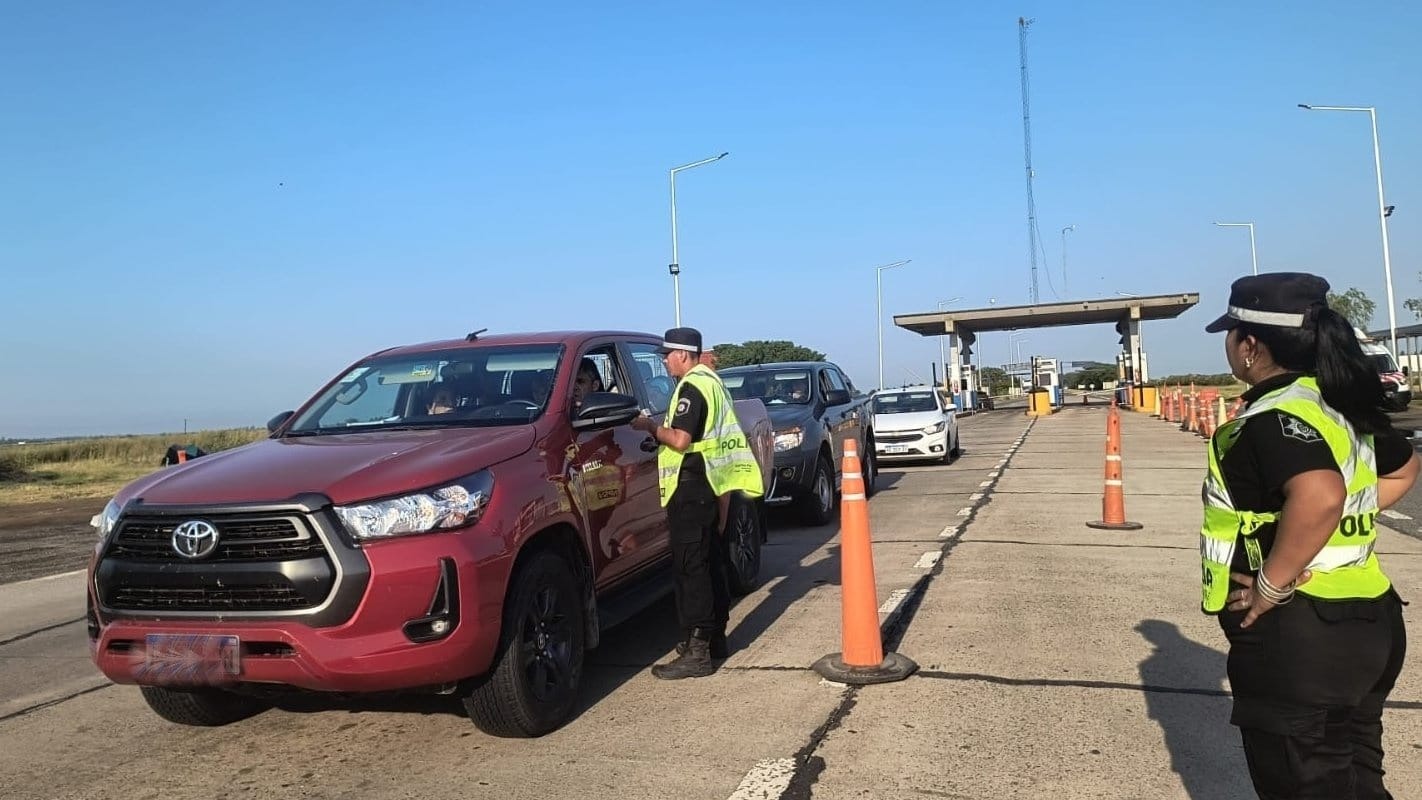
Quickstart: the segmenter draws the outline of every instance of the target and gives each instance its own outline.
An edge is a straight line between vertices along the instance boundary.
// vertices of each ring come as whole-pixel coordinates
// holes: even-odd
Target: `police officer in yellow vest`
[[[762,476],[734,413],[733,401],[715,372],[700,363],[702,336],[694,328],[676,328],[666,331],[661,352],[669,374],[679,380],[663,425],[644,416],[633,421],[632,427],[653,434],[659,445],[658,466],[661,503],[667,508],[675,582],[676,607],[685,638],[677,648],[679,657],[667,664],[654,666],[653,676],[669,680],[710,675],[714,670],[712,659],[728,656],[725,632],[729,608],[724,552],[719,537],[721,499],[738,490],[756,498],[763,494]]]
[[[1234,376],[1251,385],[1243,414],[1217,429],[1210,443],[1201,544],[1204,612],[1217,615],[1229,644],[1228,671],[1234,702],[1231,722],[1240,728],[1250,775],[1259,798],[1391,799],[1384,782],[1381,711],[1402,667],[1406,641],[1401,603],[1375,554],[1379,510],[1396,503],[1411,487],[1419,472],[1418,458],[1381,409],[1384,396],[1377,372],[1364,355],[1350,323],[1327,305],[1328,282],[1303,273],[1275,273],[1243,278],[1233,284],[1227,312],[1206,328],[1210,332],[1228,331],[1224,349]]]

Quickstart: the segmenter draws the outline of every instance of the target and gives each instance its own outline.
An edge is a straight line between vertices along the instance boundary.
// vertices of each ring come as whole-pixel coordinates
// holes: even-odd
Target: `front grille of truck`
[[[283,561],[322,557],[326,555],[324,546],[301,519],[294,517],[256,518],[216,518],[208,519],[219,531],[219,541],[214,553],[200,560],[204,562],[242,561]],[[173,530],[185,520],[173,518],[140,518],[122,521],[108,552],[110,557],[139,561],[190,561],[177,553],[172,544]]]
[[[308,600],[288,583],[269,583],[260,585],[225,587],[200,587],[190,588],[122,586],[115,589],[110,601],[116,607],[133,610],[155,611],[174,610],[202,610],[227,611],[300,609],[308,605]]]
[[[103,555],[95,582],[104,609],[147,614],[186,614],[295,613],[322,608],[338,582],[338,554],[329,552],[315,516],[301,512],[196,513],[136,514],[123,517]],[[174,548],[173,537],[176,527],[192,519],[210,523],[219,533],[213,551],[199,558],[186,558]]]

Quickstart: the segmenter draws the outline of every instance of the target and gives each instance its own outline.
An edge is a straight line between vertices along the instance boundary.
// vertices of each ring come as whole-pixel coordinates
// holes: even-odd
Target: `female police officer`
[[[1227,331],[1225,353],[1235,376],[1253,386],[1243,397],[1249,405],[1239,418],[1219,428],[1210,442],[1202,543],[1204,611],[1217,615],[1229,643],[1228,674],[1235,701],[1231,722],[1240,728],[1251,777],[1260,798],[1329,798],[1335,800],[1391,798],[1383,784],[1381,709],[1402,667],[1406,641],[1400,601],[1374,554],[1377,513],[1403,497],[1418,476],[1418,459],[1381,410],[1383,395],[1377,372],[1365,358],[1350,323],[1326,305],[1327,281],[1304,273],[1275,273],[1243,278],[1233,284],[1227,313],[1206,328],[1210,332]]]

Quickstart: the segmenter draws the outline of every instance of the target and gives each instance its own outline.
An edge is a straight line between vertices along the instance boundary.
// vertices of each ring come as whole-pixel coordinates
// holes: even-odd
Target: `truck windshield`
[[[1391,355],[1387,353],[1379,353],[1375,354],[1370,354],[1369,358],[1379,373],[1391,373],[1399,371]]]
[[[288,429],[285,435],[311,435],[394,429],[521,425],[538,418],[546,408],[563,351],[560,344],[470,348],[371,359],[351,369],[315,399]]]
[[[902,392],[896,393],[877,394],[874,399],[874,414],[884,414],[926,412],[937,411],[938,407],[932,394],[928,392]]]
[[[808,370],[750,370],[742,372],[725,371],[720,374],[724,386],[735,400],[760,399],[768,405],[807,404],[811,402],[810,375]]]

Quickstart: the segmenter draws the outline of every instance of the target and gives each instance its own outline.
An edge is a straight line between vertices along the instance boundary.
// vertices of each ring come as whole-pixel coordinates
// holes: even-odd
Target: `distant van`
[[[1405,366],[1399,368],[1393,354],[1359,328],[1353,328],[1364,353],[1375,366],[1384,389],[1385,407],[1392,411],[1403,411],[1409,407],[1412,397],[1409,378],[1410,370]]]

